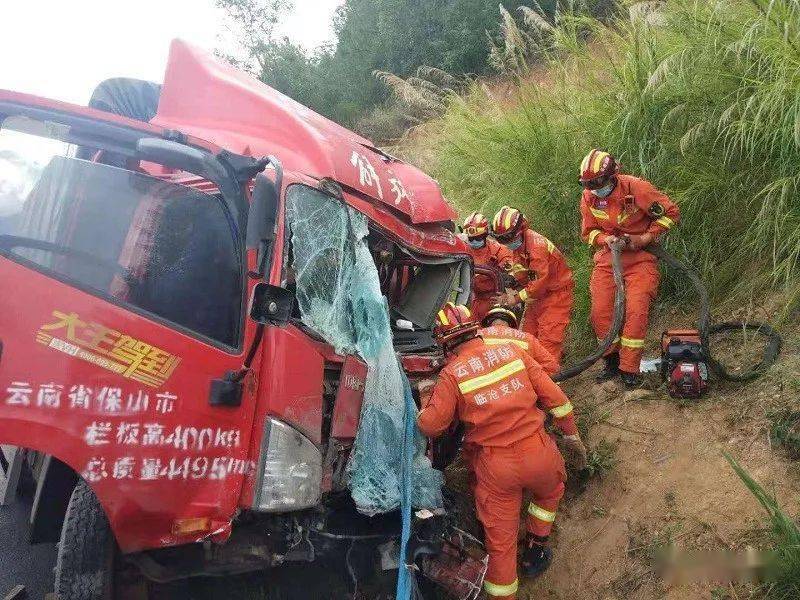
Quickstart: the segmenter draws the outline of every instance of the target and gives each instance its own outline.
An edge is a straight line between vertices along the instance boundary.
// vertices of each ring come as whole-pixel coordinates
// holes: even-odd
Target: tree
[[[216,6],[226,12],[229,20],[229,28],[236,39],[242,56],[224,55],[227,59],[241,67],[253,72],[261,72],[268,64],[270,51],[275,41],[275,31],[285,15],[293,10],[295,6],[294,0],[216,0]]]
[[[389,89],[373,76],[376,71],[392,73],[404,77],[414,74],[420,66],[434,67],[455,75],[487,73],[490,69],[487,59],[490,51],[489,38],[498,34],[501,23],[497,0],[346,0],[336,12],[333,21],[336,43],[309,53],[285,39],[276,39],[275,30],[283,15],[293,7],[293,0],[217,0],[217,4],[225,10],[236,26],[239,42],[246,57],[245,66],[263,81],[317,111],[347,126],[355,126],[363,116],[386,103],[389,97]],[[528,3],[520,0],[505,0],[501,5],[511,12]],[[555,0],[541,3],[545,10],[552,10]]]

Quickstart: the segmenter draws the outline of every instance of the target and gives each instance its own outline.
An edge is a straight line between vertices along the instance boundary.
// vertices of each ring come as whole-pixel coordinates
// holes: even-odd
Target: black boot
[[[618,353],[613,353],[603,357],[604,365],[603,370],[598,373],[595,380],[599,383],[611,380],[619,374],[619,365],[620,359]]]
[[[623,371],[620,371],[620,378],[624,385],[628,389],[634,389],[638,388],[642,385],[643,381],[642,375],[638,373],[631,373]]]
[[[535,578],[539,576],[549,568],[552,560],[552,551],[547,547],[533,542],[523,553],[522,560],[523,573],[526,577]]]

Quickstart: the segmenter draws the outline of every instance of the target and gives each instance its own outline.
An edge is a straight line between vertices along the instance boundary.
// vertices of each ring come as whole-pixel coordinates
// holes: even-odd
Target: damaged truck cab
[[[356,356],[339,354],[299,317],[294,241],[320,246],[303,275],[318,281],[314,300],[324,303],[340,275],[324,222],[292,218],[293,208],[337,203],[364,215],[369,225],[368,243],[388,305],[396,347],[410,380],[433,377],[443,363],[430,335],[437,309],[448,299],[467,302],[472,271],[467,249],[454,233],[454,215],[435,182],[417,169],[376,149],[371,143],[179,40],[172,44],[164,85],[146,87],[154,100],[150,114],[126,114],[125,103],[99,102],[88,108],[0,90],[0,275],[4,288],[0,318],[0,443],[26,458],[37,485],[30,519],[32,541],[61,541],[55,591],[67,599],[77,574],[108,565],[100,590],[83,597],[110,597],[116,571],[132,569],[153,581],[258,570],[292,560],[314,560],[310,534],[336,539],[331,523],[347,508],[345,468],[358,426],[367,366]],[[75,510],[95,510],[94,529],[107,522],[111,536],[83,529]],[[75,548],[96,541],[100,558],[82,565]]]

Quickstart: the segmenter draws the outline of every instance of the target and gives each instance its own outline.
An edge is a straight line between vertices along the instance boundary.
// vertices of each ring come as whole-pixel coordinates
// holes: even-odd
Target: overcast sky
[[[82,104],[87,102],[95,85],[105,78],[120,76],[162,81],[170,39],[179,37],[210,50],[225,44],[225,30],[222,13],[215,7],[214,0],[19,0],[0,0],[2,7],[0,39],[0,89],[9,89]],[[297,7],[284,24],[282,32],[309,49],[331,39],[330,18],[342,0],[296,0]]]

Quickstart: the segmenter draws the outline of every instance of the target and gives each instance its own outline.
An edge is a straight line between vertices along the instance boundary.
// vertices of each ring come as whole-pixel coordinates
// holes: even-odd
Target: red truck
[[[163,85],[142,88],[152,97],[152,112],[120,102],[83,107],[0,89],[0,276],[3,286],[0,315],[0,443],[37,457],[31,540],[59,542],[55,589],[61,600],[114,597],[131,572],[153,582],[255,571],[292,561],[312,561],[325,540],[348,539],[354,528],[343,475],[358,425],[366,368],[358,357],[340,355],[300,320],[293,289],[293,254],[286,209],[294,202],[343,203],[368,218],[370,246],[395,328],[395,346],[411,382],[435,375],[443,362],[430,337],[436,311],[445,299],[469,300],[472,269],[467,248],[454,233],[454,213],[432,178],[263,84],[181,41],[172,44]]]

